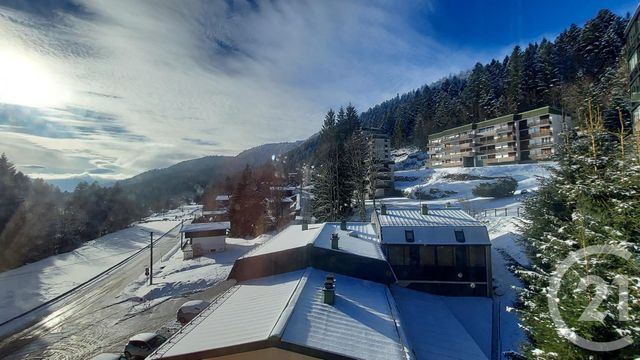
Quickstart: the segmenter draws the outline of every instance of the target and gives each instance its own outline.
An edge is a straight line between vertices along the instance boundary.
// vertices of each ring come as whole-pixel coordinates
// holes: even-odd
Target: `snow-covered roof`
[[[370,223],[352,222],[347,222],[347,230],[340,230],[340,223],[331,223],[309,224],[307,230],[302,230],[302,225],[291,225],[254,250],[246,254],[245,257],[255,256],[307,246],[309,244],[320,248],[331,249],[331,234],[336,232],[339,236],[339,249],[336,251],[341,251],[357,255],[382,260],[386,260],[380,248],[375,231]]]
[[[230,221],[224,221],[222,222],[215,222],[195,223],[187,224],[183,225],[180,231],[185,233],[190,232],[208,231],[217,230],[230,229]]]
[[[492,299],[482,297],[449,297],[434,295],[404,288],[395,285],[390,289],[400,314],[400,319],[404,330],[414,351],[419,359],[491,359],[492,313]]]
[[[414,244],[441,245],[490,245],[490,239],[486,227],[462,210],[456,209],[429,209],[428,214],[423,215],[419,209],[387,209],[386,214],[382,215],[377,210],[377,215],[381,229],[381,242],[385,244],[408,244],[405,231],[413,231]],[[464,241],[459,242],[456,236],[456,231],[462,231]]]
[[[460,227],[465,226],[477,226],[482,224],[464,211],[459,209],[429,209],[427,215],[423,215],[419,208],[411,209],[404,208],[402,209],[387,209],[386,215],[382,215],[379,210],[377,211],[381,226],[456,226]]]
[[[218,210],[202,211],[202,215],[204,216],[211,215],[221,215],[226,214],[229,212],[225,209],[221,209],[223,210]]]
[[[273,342],[296,345],[297,352],[311,351],[319,357],[335,355],[352,358],[371,359],[412,359],[405,339],[394,316],[396,309],[392,307],[391,294],[385,285],[336,274],[336,299],[334,305],[323,304],[321,292],[327,272],[309,268],[306,270],[291,272],[243,282],[231,289],[158,349],[149,359],[157,359],[167,357],[179,357],[192,354],[205,358],[212,354],[238,353],[273,346]]]
[[[230,195],[217,195],[215,199],[217,201],[226,201],[230,200]]]

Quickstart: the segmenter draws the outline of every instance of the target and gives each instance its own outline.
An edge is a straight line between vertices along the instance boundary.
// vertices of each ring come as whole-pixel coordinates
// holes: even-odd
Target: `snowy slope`
[[[396,179],[395,184],[396,189],[401,189],[409,198],[415,198],[416,192],[428,193],[431,191],[444,196],[446,191],[453,193],[440,199],[428,201],[428,203],[441,204],[449,202],[454,203],[463,201],[473,208],[479,209],[501,207],[513,202],[509,199],[502,201],[498,200],[488,201],[488,199],[475,197],[472,193],[474,187],[483,182],[491,182],[496,180],[487,178],[494,178],[510,176],[518,181],[517,195],[523,190],[531,191],[537,189],[539,176],[548,176],[550,166],[554,166],[553,162],[541,163],[521,164],[467,168],[462,167],[452,168],[403,170],[395,172]],[[446,177],[467,175],[473,177],[483,177],[487,179],[456,180]],[[411,181],[397,181],[403,178]]]
[[[173,210],[166,214],[159,214],[159,218],[172,220],[150,221],[155,219],[148,219],[147,221],[85,243],[80,247],[70,252],[57,255],[1,273],[0,280],[0,323],[31,309],[53,298],[88,280],[125,259],[149,244],[149,232],[153,231],[158,237],[179,224],[181,219],[197,208],[190,206],[183,209]]]

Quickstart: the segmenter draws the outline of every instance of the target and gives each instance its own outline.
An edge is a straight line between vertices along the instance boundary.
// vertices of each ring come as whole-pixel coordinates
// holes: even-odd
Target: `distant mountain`
[[[90,184],[94,182],[98,182],[98,184],[104,187],[112,186],[115,182],[115,180],[105,179],[98,177],[93,177],[89,175],[83,175],[81,176],[76,176],[67,178],[59,179],[50,179],[44,180],[48,183],[54,186],[56,186],[62,191],[72,192],[80,182],[86,182]]]
[[[131,193],[145,206],[155,209],[169,208],[180,201],[187,201],[197,198],[210,183],[222,180],[227,176],[231,176],[240,171],[248,164],[253,167],[259,166],[270,160],[275,156],[285,153],[298,146],[301,142],[266,144],[246,150],[235,156],[209,156],[181,162],[167,168],[150,170],[128,179],[116,183],[121,186],[127,191]]]

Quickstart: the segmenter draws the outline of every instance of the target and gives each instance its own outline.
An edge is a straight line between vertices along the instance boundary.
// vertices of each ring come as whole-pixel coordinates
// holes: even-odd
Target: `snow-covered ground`
[[[508,206],[514,199],[497,200],[477,197],[472,194],[473,188],[483,182],[491,182],[500,177],[510,176],[518,180],[518,188],[515,195],[521,194],[522,190],[530,191],[536,190],[538,186],[537,178],[548,176],[550,166],[554,166],[553,162],[541,163],[521,164],[467,168],[415,169],[394,172],[396,177],[395,188],[401,190],[410,198],[415,198],[416,192],[429,193],[434,193],[444,197],[434,200],[429,200],[428,203],[438,204],[453,203],[464,203],[469,207],[475,209],[483,209]],[[398,181],[398,179],[405,179],[410,181]]]
[[[181,209],[176,209],[149,219],[125,229],[115,232],[85,243],[80,247],[70,252],[57,255],[1,273],[0,274],[0,323],[31,309],[58,296],[97,275],[132,255],[149,244],[149,232],[154,232],[157,238],[171,229],[179,225],[181,220],[190,216],[189,214],[198,208],[197,206],[186,206]]]
[[[235,260],[257,245],[269,239],[270,235],[263,235],[251,240],[232,238],[226,238],[226,251],[183,261],[183,253],[179,249],[179,245],[164,258],[154,264],[154,284],[149,286],[147,277],[143,275],[127,286],[120,297],[124,300],[133,298],[141,300],[141,303],[133,308],[132,312],[143,310],[176,296],[181,296],[185,294],[204,290],[226,279],[232,267]]]

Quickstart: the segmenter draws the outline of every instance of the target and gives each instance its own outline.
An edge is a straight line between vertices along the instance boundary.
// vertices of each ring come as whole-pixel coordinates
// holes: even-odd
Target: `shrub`
[[[513,196],[518,184],[516,180],[512,177],[505,177],[499,179],[493,183],[482,183],[478,185],[473,189],[472,193],[476,196],[488,197],[501,198]]]

